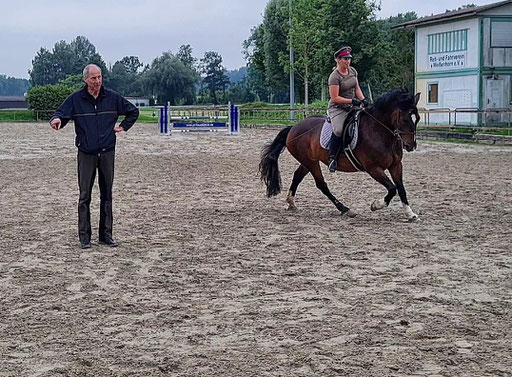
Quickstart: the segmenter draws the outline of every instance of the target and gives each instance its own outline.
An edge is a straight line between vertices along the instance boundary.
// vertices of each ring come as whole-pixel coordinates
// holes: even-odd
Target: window
[[[438,102],[438,83],[428,83],[427,85],[428,101],[426,101],[430,104],[437,104]]]
[[[433,54],[449,52],[463,51],[467,50],[467,33],[468,29],[462,29],[464,30],[459,30],[448,32],[433,34],[428,35],[428,54]]]
[[[491,47],[498,48],[508,48],[512,47],[512,21],[506,20],[492,20],[491,27]]]

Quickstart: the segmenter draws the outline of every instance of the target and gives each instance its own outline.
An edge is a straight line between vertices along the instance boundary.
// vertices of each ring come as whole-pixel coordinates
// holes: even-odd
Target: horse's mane
[[[414,96],[406,90],[402,89],[395,89],[395,90],[388,92],[384,94],[376,100],[373,106],[373,110],[378,114],[386,114],[391,112],[397,108],[406,111],[412,109],[416,107],[414,100]]]

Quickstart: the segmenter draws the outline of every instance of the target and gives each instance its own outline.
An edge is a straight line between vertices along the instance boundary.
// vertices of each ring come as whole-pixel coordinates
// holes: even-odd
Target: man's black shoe
[[[90,241],[81,241],[80,244],[81,249],[86,249],[91,248],[91,244]]]
[[[106,245],[110,247],[114,247],[118,246],[118,243],[114,240],[112,238],[106,237],[107,238],[103,238],[99,239],[99,243],[102,244]]]

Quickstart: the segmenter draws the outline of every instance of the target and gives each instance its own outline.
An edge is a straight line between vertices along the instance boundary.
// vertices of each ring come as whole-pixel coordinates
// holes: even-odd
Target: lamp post
[[[290,85],[289,89],[290,103],[290,119],[293,120],[295,119],[294,108],[295,99],[294,86],[294,54],[292,40],[292,0],[289,0],[289,15],[290,31],[289,35],[290,45],[290,52],[289,50],[290,58],[289,56],[290,62]]]

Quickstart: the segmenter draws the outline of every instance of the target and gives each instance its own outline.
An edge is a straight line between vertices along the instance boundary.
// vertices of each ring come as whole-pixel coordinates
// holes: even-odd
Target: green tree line
[[[68,91],[82,85],[81,72],[86,63],[94,63],[102,68],[105,85],[127,96],[148,97],[158,104],[169,102],[173,105],[203,103],[225,103],[229,101],[240,103],[259,101],[274,103],[289,102],[289,73],[293,69],[295,76],[296,100],[306,104],[318,100],[326,101],[328,92],[327,79],[335,65],[333,52],[343,45],[350,45],[353,50],[353,64],[359,72],[359,80],[363,91],[375,97],[388,90],[399,87],[413,90],[414,68],[414,30],[391,30],[391,26],[418,18],[413,11],[378,21],[374,13],[380,8],[376,1],[360,0],[269,0],[264,12],[262,23],[254,27],[242,47],[247,62],[246,77],[231,83],[221,55],[216,51],[207,51],[202,58],[195,58],[191,45],[181,45],[177,51],[166,51],[145,66],[136,56],[126,56],[112,65],[107,66],[93,44],[84,36],[79,36],[70,42],[58,41],[51,50],[41,48],[32,61],[32,68],[29,72],[31,86],[36,87],[53,85],[66,87]],[[289,48],[294,48],[295,63],[292,67],[289,62]],[[51,86],[50,94],[67,92]]]
[[[243,43],[250,74],[248,80],[252,85],[259,98],[265,101],[285,102],[289,100],[289,72],[293,68],[296,82],[296,96],[300,102],[307,103],[313,100],[325,100],[328,92],[327,79],[335,65],[333,53],[343,45],[351,45],[354,57],[352,63],[359,72],[359,80],[364,91],[371,90],[374,97],[396,87],[413,89],[414,67],[414,30],[391,31],[391,27],[400,23],[416,19],[416,13],[410,12],[383,20],[377,20],[374,13],[380,8],[376,1],[354,0],[349,1],[327,0],[270,0],[264,12],[263,22],[252,30],[250,37]],[[294,51],[294,66],[290,67],[289,58],[290,45]]]
[[[23,96],[27,92],[30,87],[30,83],[28,80],[19,78],[9,77],[5,75],[0,75],[0,96]]]
[[[164,52],[150,63],[144,66],[136,56],[126,56],[109,67],[105,63],[93,44],[85,36],[78,36],[69,43],[62,41],[57,42],[51,51],[44,48],[40,49],[32,61],[32,68],[29,72],[32,88],[56,85],[75,87],[77,83],[81,85],[81,74],[84,67],[90,63],[98,65],[102,70],[104,84],[126,96],[142,96],[149,97],[159,103],[184,104],[192,104],[198,101],[198,89],[205,88],[204,94],[200,97],[202,101],[216,103],[230,100],[227,91],[229,81],[226,70],[222,64],[222,57],[216,52],[210,51],[205,53],[204,57],[198,61],[192,54],[192,49],[190,45],[182,45],[176,53],[169,51]]]

